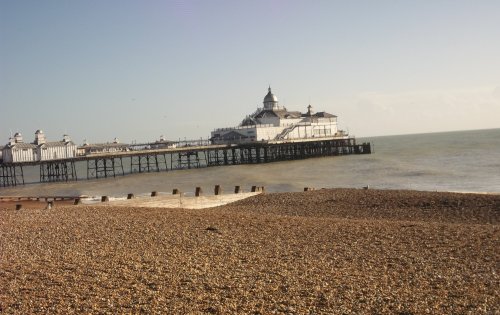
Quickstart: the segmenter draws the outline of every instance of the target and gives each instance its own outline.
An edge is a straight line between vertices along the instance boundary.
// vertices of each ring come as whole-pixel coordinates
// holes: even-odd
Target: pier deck
[[[23,166],[40,166],[40,182],[50,182],[73,181],[78,180],[75,163],[83,161],[87,162],[87,179],[92,179],[114,177],[132,173],[170,171],[174,170],[229,165],[267,163],[279,161],[303,159],[313,157],[355,154],[371,154],[371,148],[370,143],[356,144],[355,138],[342,138],[327,137],[323,138],[313,138],[290,141],[275,141],[220,145],[204,144],[199,145],[195,142],[184,142],[184,146],[150,149],[145,148],[119,152],[94,153],[67,159],[62,159],[4,164],[0,164],[0,187],[14,186],[24,184]]]

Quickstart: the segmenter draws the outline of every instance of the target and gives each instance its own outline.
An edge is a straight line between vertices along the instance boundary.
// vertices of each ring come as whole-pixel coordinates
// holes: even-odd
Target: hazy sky
[[[50,140],[59,140],[66,132],[80,145],[85,138],[91,142],[105,142],[117,137],[124,142],[155,140],[162,134],[168,139],[208,137],[213,128],[234,126],[261,105],[269,83],[281,103],[289,109],[305,111],[309,103],[318,111],[326,111],[339,115],[339,125],[355,136],[367,136],[500,127],[500,1],[421,0],[290,1],[142,1],[112,0],[50,1],[0,0],[0,144],[6,144],[11,132],[21,131],[27,141],[33,141],[35,129],[43,129]]]

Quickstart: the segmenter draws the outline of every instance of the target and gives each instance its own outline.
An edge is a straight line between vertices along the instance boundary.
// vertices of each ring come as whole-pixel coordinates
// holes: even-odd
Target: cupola
[[[264,109],[272,110],[274,109],[278,109],[278,100],[276,96],[272,93],[271,88],[269,85],[268,92],[264,98],[263,105],[264,103]]]

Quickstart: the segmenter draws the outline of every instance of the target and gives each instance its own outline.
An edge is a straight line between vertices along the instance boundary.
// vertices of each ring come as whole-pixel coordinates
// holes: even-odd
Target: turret
[[[42,130],[37,130],[35,133],[35,139],[34,144],[36,145],[40,145],[46,143],[46,139],[44,134]]]
[[[308,108],[307,113],[308,116],[312,116],[314,113],[314,112],[311,105],[308,105],[307,110]]]
[[[71,140],[69,136],[65,134],[64,136],[63,134],[63,142],[65,143],[69,143]]]
[[[22,134],[18,132],[16,134],[15,132],[14,139],[15,143],[23,143],[23,141]]]

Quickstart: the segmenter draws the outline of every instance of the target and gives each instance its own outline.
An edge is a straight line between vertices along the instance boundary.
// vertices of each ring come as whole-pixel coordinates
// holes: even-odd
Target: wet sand
[[[248,193],[228,194],[214,195],[188,196],[183,194],[171,195],[159,195],[155,197],[138,197],[127,200],[117,200],[99,204],[100,206],[115,207],[132,207],[136,208],[140,207],[145,208],[150,208],[154,207],[159,208],[172,208],[195,209],[202,209],[215,207],[224,205],[248,198],[261,193],[259,192],[246,192]]]
[[[72,312],[216,314],[332,314],[388,313],[396,314],[495,314],[500,312],[498,265],[500,261],[500,196],[425,192],[335,189],[298,193],[263,194],[220,207],[205,209],[175,209],[126,206],[57,206],[50,210],[31,209],[27,206],[17,211],[0,207],[0,310],[6,313],[64,313]]]

